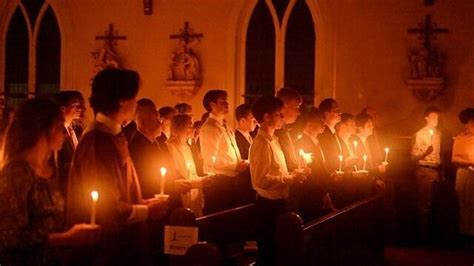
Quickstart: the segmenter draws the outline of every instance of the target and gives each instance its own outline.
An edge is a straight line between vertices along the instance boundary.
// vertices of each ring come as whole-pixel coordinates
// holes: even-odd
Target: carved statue
[[[103,48],[102,48],[98,51],[93,53],[94,65],[94,73],[97,73],[102,70],[106,68],[121,68],[121,66],[119,62],[119,58],[117,53],[106,43]]]
[[[197,58],[193,52],[192,53],[191,47],[195,45],[199,41],[195,40],[186,44],[184,40],[180,40],[179,43],[178,49],[171,54],[170,58],[170,62],[168,74],[168,80],[199,80],[201,79],[199,62]]]

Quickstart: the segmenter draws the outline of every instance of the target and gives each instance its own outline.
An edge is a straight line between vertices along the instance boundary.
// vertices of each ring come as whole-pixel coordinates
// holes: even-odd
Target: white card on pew
[[[164,243],[164,253],[174,255],[184,255],[189,247],[190,247],[198,242],[198,227],[172,226],[165,226]]]

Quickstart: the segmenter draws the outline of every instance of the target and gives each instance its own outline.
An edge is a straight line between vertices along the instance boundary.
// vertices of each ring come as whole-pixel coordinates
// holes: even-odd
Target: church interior
[[[244,265],[474,265],[474,15],[474,0],[38,0],[1,0],[0,5],[0,110],[1,116],[0,241],[0,265],[80,265]],[[43,134],[53,116],[52,104],[62,111],[65,141],[54,147],[54,128]],[[46,175],[57,177],[63,193],[60,204],[41,178]],[[53,229],[42,211],[53,217],[50,204],[62,210],[61,226]],[[69,122],[66,111],[77,107],[77,117]],[[108,124],[110,136],[94,134]],[[32,172],[19,183],[9,178]],[[107,87],[110,100],[98,91]],[[249,142],[242,147],[237,135]],[[37,195],[49,190],[46,200]],[[43,160],[33,158],[44,150]],[[137,133],[146,143],[137,144]]]

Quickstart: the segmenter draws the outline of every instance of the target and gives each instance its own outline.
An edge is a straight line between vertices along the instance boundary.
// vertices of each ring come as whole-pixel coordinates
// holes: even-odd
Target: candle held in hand
[[[343,156],[341,155],[339,155],[339,172],[342,172],[342,166]]]
[[[387,146],[384,150],[385,152],[385,156],[384,163],[388,163],[388,157],[389,149]]]
[[[168,170],[164,167],[161,167],[160,170],[161,175],[160,184],[160,195],[164,195],[164,190],[165,178],[167,171]]]
[[[92,191],[91,194],[92,201],[91,214],[91,220],[90,224],[93,225],[97,224],[96,223],[96,204],[98,200],[99,196],[98,192],[96,191]]]
[[[368,157],[365,153],[363,156],[363,169],[361,169],[365,171],[366,169],[366,162]]]

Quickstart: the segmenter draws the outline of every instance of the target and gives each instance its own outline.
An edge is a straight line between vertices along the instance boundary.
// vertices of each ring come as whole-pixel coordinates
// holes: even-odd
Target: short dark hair
[[[74,100],[78,100],[79,102],[84,99],[80,91],[67,90],[63,90],[53,95],[53,100],[61,107],[66,107],[72,104]]]
[[[201,122],[204,124],[208,118],[209,118],[210,114],[209,112],[206,112],[202,114],[201,118]]]
[[[323,114],[327,112],[330,112],[333,107],[333,106],[337,104],[336,100],[332,98],[325,98],[325,99],[321,101],[318,108]]]
[[[317,108],[316,107],[312,107],[311,110],[305,112],[301,115],[298,118],[297,123],[299,126],[302,131],[310,121],[322,121],[323,117],[324,119],[324,114]]]
[[[341,115],[341,119],[339,123],[336,124],[336,129],[338,129],[341,125],[346,123],[350,120],[355,120],[355,118],[352,114],[346,113],[342,113]]]
[[[179,114],[186,114],[187,112],[192,110],[192,106],[186,103],[177,103],[174,107],[178,113]]]
[[[235,116],[237,121],[240,121],[240,119],[245,118],[247,118],[250,113],[252,112],[252,108],[250,105],[246,104],[242,104],[238,106],[235,111]]]
[[[204,109],[205,107],[206,111],[211,112],[211,105],[210,107],[211,102],[212,102],[216,103],[219,98],[228,96],[227,92],[223,90],[209,90],[204,96],[203,101]]]
[[[186,114],[178,114],[174,116],[173,116],[171,120],[171,134],[173,135],[186,129],[189,122],[192,122],[192,118],[190,115]]]
[[[277,97],[268,95],[269,96],[262,96],[258,98],[254,105],[252,109],[252,112],[255,118],[259,123],[263,123],[264,121],[264,115],[267,114],[271,114],[283,108],[283,101]]]
[[[425,117],[431,114],[431,113],[435,113],[439,114],[441,112],[439,108],[434,106],[429,106],[425,109],[424,113]]]
[[[162,107],[158,110],[160,117],[161,118],[171,119],[176,113],[176,110],[173,108],[169,106],[166,106]]]
[[[473,120],[474,120],[474,108],[466,108],[459,113],[458,117],[461,122],[461,123],[466,124]]]
[[[367,122],[373,119],[372,118],[372,117],[366,113],[360,113],[355,117],[356,127],[364,127]]]
[[[283,87],[285,88],[281,88],[277,93],[276,96],[284,102],[286,102],[292,100],[297,100],[301,102],[303,101],[301,94],[295,89],[287,87]]]
[[[118,112],[120,106],[120,101],[132,99],[138,94],[140,79],[139,75],[136,71],[123,69],[108,68],[99,72],[94,78],[92,84],[91,97],[89,98],[90,104],[95,114],[96,113],[101,112],[106,114]]]
[[[142,98],[136,102],[138,108],[139,107],[145,107],[156,108],[156,105],[155,104],[151,99],[147,98]]]

